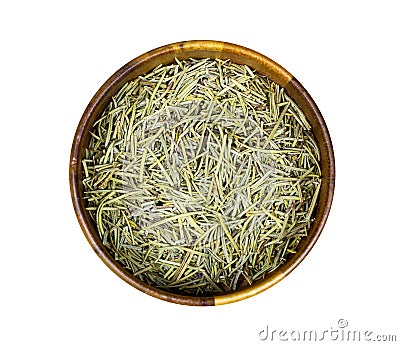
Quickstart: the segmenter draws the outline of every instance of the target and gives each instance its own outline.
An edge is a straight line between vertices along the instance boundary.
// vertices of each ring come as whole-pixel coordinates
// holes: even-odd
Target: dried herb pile
[[[226,61],[205,59],[199,60],[192,59],[158,67],[151,72],[124,85],[94,124],[83,164],[83,181],[87,208],[97,227],[102,240],[118,261],[142,281],[164,290],[199,296],[234,290],[264,277],[284,262],[288,254],[294,253],[300,240],[305,237],[312,221],[320,187],[319,151],[310,126],[302,112],[281,87],[245,66]]]

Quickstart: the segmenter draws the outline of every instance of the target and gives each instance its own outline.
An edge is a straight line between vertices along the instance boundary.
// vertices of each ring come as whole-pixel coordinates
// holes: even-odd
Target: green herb
[[[90,141],[82,164],[84,177],[83,182],[88,212],[96,224],[101,239],[118,261],[140,280],[163,290],[192,295],[206,295],[216,292],[225,292],[249,285],[266,276],[284,263],[288,255],[294,253],[300,240],[305,237],[312,223],[321,183],[318,147],[311,131],[311,127],[301,110],[280,86],[245,66],[226,61],[205,59],[191,59],[164,66],[159,66],[149,73],[125,84],[113,98],[93,127]]]

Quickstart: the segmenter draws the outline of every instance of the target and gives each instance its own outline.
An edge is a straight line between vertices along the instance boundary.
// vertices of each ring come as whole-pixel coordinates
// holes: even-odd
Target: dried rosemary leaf
[[[83,180],[87,210],[95,222],[103,242],[119,262],[140,280],[161,289],[188,295],[208,295],[214,292],[226,292],[245,286],[265,277],[287,260],[287,256],[295,252],[300,240],[307,236],[317,204],[321,183],[320,154],[309,123],[301,110],[280,86],[246,66],[216,59],[191,59],[184,61],[175,60],[174,64],[157,67],[152,71],[125,84],[114,97],[94,124],[82,167],[84,173]]]

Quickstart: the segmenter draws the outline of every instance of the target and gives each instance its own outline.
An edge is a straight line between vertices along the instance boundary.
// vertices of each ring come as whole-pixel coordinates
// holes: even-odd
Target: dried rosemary
[[[204,59],[199,60],[191,59],[156,68],[152,71],[124,85],[94,124],[85,158],[82,162],[84,174],[83,182],[87,209],[96,224],[102,240],[118,261],[140,280],[158,288],[183,294],[198,295],[230,291],[248,285],[266,276],[284,262],[288,254],[294,253],[300,240],[306,236],[312,221],[320,187],[319,151],[310,126],[302,112],[281,87],[247,67],[227,61]]]

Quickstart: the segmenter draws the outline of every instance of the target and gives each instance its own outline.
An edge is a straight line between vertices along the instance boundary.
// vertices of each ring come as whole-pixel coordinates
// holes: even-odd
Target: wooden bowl
[[[88,105],[79,123],[73,142],[70,160],[70,187],[73,204],[80,225],[88,241],[94,250],[107,266],[121,278],[134,287],[152,296],[174,303],[190,305],[218,305],[235,302],[255,295],[267,289],[281,280],[291,272],[307,255],[317,240],[322,231],[328,216],[333,197],[335,177],[334,154],[329,133],[321,113],[311,97],[302,85],[285,69],[267,57],[247,48],[229,43],[213,41],[188,41],[167,45],[153,50],[134,59],[121,68],[104,83],[94,96]],[[243,289],[224,294],[206,297],[186,296],[169,293],[150,286],[137,279],[117,262],[102,243],[95,225],[86,211],[83,197],[82,168],[81,161],[88,143],[90,130],[95,120],[110,101],[112,96],[128,81],[148,72],[160,64],[168,64],[173,62],[175,57],[181,60],[192,58],[210,58],[229,59],[233,62],[247,65],[285,88],[290,97],[295,101],[305,114],[312,128],[321,153],[321,162],[322,180],[318,204],[315,214],[315,218],[308,235],[300,243],[295,254],[288,257],[287,261],[265,278]]]

